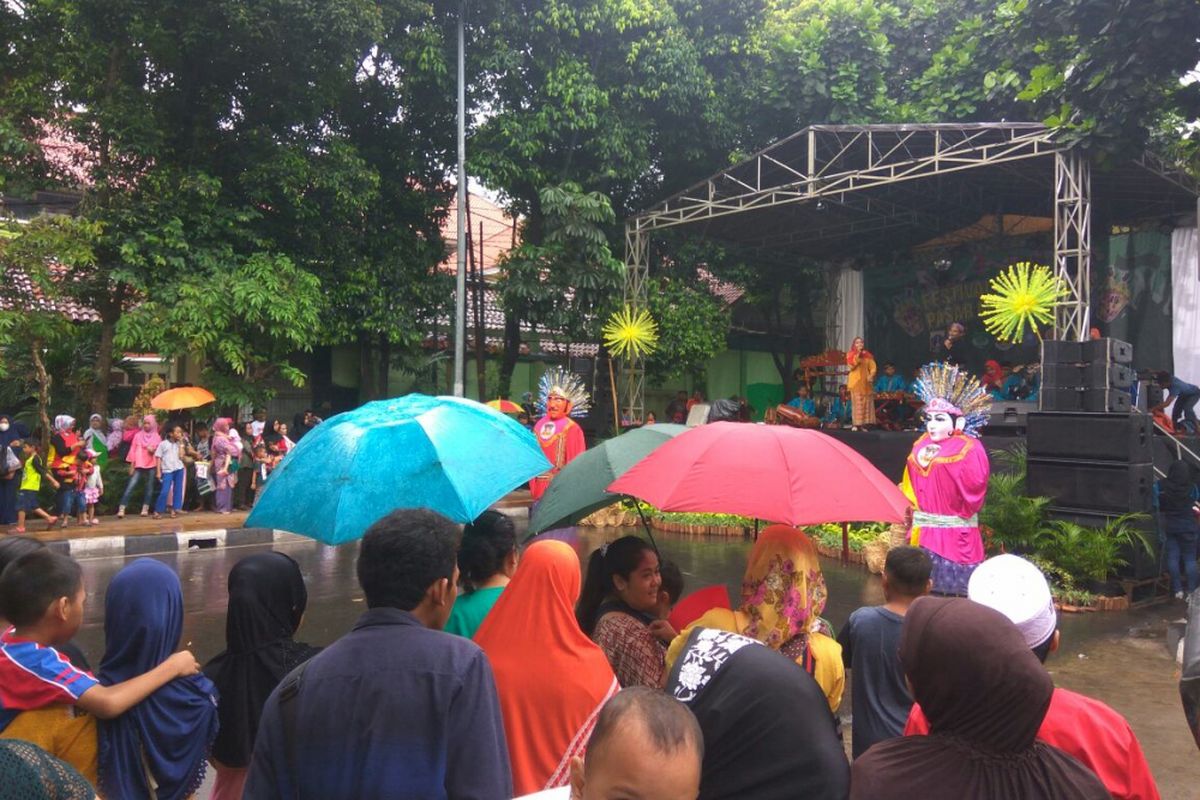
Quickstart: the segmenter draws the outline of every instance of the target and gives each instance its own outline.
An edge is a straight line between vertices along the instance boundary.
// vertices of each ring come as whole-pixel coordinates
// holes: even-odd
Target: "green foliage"
[[[543,214],[541,244],[527,240],[504,257],[505,273],[499,283],[506,311],[534,324],[564,331],[571,340],[578,341],[597,337],[601,313],[611,302],[623,279],[623,264],[612,255],[603,226],[611,224],[615,217],[609,198],[598,192],[585,192],[575,182],[542,188],[538,201]]]
[[[659,334],[658,349],[646,360],[646,367],[650,375],[659,380],[699,374],[711,358],[725,349],[730,322],[729,313],[706,289],[674,280],[664,279],[650,284],[648,288],[649,311],[658,326]]]
[[[994,547],[1003,547],[1006,551],[1024,554],[1035,552],[1046,522],[1046,511],[1051,499],[1044,497],[1029,497],[1025,495],[1024,474],[993,472],[989,479],[985,504],[979,513],[979,523],[993,531],[991,540]]]
[[[1151,553],[1151,543],[1135,523],[1145,518],[1145,514],[1126,514],[1112,520],[1102,528],[1093,528],[1062,520],[1053,521],[1038,535],[1037,552],[1075,578],[1103,581],[1112,573],[1128,563],[1122,552],[1128,549],[1139,549]]]

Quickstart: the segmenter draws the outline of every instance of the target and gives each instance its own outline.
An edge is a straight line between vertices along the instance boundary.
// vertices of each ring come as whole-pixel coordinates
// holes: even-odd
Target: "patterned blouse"
[[[663,687],[666,674],[665,657],[665,648],[651,632],[649,627],[627,613],[615,611],[605,614],[597,621],[592,636],[597,645],[603,650],[622,688],[633,686],[643,686],[659,689]]]

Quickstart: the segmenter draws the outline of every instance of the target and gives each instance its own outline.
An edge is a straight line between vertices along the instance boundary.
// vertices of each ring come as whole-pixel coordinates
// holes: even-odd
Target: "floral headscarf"
[[[784,525],[773,525],[763,531],[750,554],[742,586],[743,603],[740,610],[751,619],[743,633],[777,650],[796,636],[816,630],[827,599],[827,589],[820,569],[817,551],[808,536],[796,528]]]
[[[65,414],[62,414],[55,417],[53,425],[55,432],[65,432],[71,430],[75,424],[75,418]]]

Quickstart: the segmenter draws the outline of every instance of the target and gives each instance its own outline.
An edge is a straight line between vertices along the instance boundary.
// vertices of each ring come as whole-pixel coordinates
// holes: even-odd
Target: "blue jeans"
[[[128,505],[135,489],[144,479],[146,483],[143,505],[148,508],[153,500],[154,496],[155,480],[155,468],[137,468],[131,476],[119,503],[120,507],[124,508]]]
[[[1168,572],[1170,576],[1172,593],[1185,591],[1190,595],[1200,584],[1200,577],[1197,566],[1197,536],[1194,532],[1189,534],[1173,533],[1166,533],[1165,548]],[[1180,563],[1182,559],[1187,581],[1186,591],[1182,586]]]
[[[1193,434],[1200,433],[1195,407],[1200,399],[1200,393],[1184,393],[1176,397],[1172,410],[1172,421],[1178,431],[1180,420],[1185,421],[1187,426]]]
[[[167,500],[170,495],[174,510],[178,511],[182,508],[183,486],[186,473],[186,469],[182,469],[163,474],[161,487],[155,509],[156,513],[163,513],[166,509]]]

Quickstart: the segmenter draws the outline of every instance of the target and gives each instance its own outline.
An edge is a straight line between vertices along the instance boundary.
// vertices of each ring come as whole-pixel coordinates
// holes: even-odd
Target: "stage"
[[[921,433],[920,431],[857,431],[829,429],[822,431],[841,441],[865,457],[886,476],[898,482],[902,476],[905,463],[913,444]],[[1001,471],[996,458],[998,454],[1019,444],[1027,444],[1024,428],[984,427],[982,439],[991,457],[993,471]],[[1170,463],[1177,458],[1174,441],[1160,432],[1153,436],[1152,453],[1155,467],[1164,472]],[[1200,438],[1191,436],[1180,437],[1179,441],[1194,452],[1200,453]]]
[[[857,431],[831,429],[823,431],[861,454],[886,476],[898,483],[902,476],[906,460],[915,442],[923,431]],[[985,427],[982,439],[992,459],[993,470],[998,470],[996,455],[1018,444],[1024,444],[1026,440],[1024,434],[1016,431],[990,432]]]

